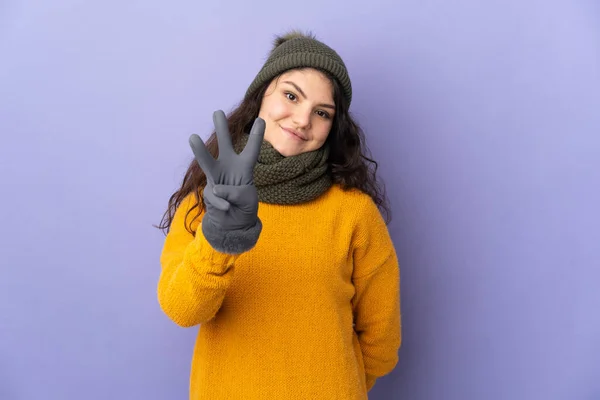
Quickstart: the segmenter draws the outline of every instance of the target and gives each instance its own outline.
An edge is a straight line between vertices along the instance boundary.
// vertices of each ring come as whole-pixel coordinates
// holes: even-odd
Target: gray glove
[[[215,160],[206,148],[201,138],[195,134],[191,135],[189,142],[199,165],[206,175],[207,183],[203,193],[206,209],[202,222],[202,232],[213,248],[221,252],[232,254],[238,254],[249,250],[255,246],[262,229],[262,224],[257,214],[258,210],[258,195],[253,179],[253,170],[258,158],[264,135],[265,123],[260,117],[256,119],[251,130],[249,139],[245,148],[239,155],[234,151],[226,117],[223,111],[219,110],[213,113],[219,151],[219,157]]]

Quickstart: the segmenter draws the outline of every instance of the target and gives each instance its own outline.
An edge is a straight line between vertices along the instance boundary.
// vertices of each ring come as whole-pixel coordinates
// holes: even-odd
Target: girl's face
[[[265,130],[264,139],[272,145],[278,152],[287,157],[318,149],[323,145],[327,138],[331,129],[335,110],[335,105],[333,99],[333,88],[329,79],[322,73],[314,69],[305,69],[288,71],[272,81],[267,89],[263,98],[259,115],[265,122]]]

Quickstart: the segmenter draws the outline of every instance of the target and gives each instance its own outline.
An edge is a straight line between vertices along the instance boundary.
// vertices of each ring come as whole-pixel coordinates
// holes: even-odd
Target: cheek
[[[268,110],[268,114],[271,120],[276,121],[280,120],[289,116],[290,112],[290,107],[282,101],[275,100],[270,102]]]
[[[327,138],[331,129],[332,125],[332,123],[327,121],[322,121],[314,125],[313,131],[314,139],[320,142],[324,142]]]
[[[263,102],[260,113],[262,118],[266,121],[265,139],[269,141],[277,140],[280,134],[278,127],[281,121],[289,115],[289,110],[285,103],[277,100],[276,98],[270,97]]]

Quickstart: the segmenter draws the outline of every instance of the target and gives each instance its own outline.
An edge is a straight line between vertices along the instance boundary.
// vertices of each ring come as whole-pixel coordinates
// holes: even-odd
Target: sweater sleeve
[[[355,328],[363,355],[366,376],[367,390],[371,389],[375,383],[376,379],[390,373],[395,367],[398,361],[398,351],[401,345],[400,277],[399,266],[395,250],[386,225],[375,203],[369,197],[356,224],[353,248],[354,269],[353,280],[356,292],[353,300]]]
[[[184,225],[187,211],[195,204],[195,197],[191,194],[183,200],[175,213],[169,232],[166,237],[160,259],[162,269],[158,283],[158,301],[163,312],[178,325],[184,327],[190,327],[207,321],[213,318],[220,308],[232,278],[234,263],[238,255],[222,253],[212,248],[204,236],[198,225],[195,236],[188,232]],[[197,208],[189,214],[188,218],[192,218]],[[194,222],[201,220],[200,216]]]

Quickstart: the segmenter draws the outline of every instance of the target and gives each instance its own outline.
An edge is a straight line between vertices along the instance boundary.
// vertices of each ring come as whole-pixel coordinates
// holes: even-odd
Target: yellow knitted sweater
[[[200,326],[192,358],[189,399],[216,400],[266,399],[346,400],[365,399],[376,378],[391,372],[397,363],[401,341],[400,290],[400,274],[395,250],[379,210],[369,196],[356,190],[345,191],[335,185],[318,199],[299,205],[277,205],[260,203],[258,214],[263,224],[261,236],[253,249],[240,255],[223,254],[213,249],[203,236],[197,218],[192,227],[197,232],[194,238],[184,227],[185,213],[196,201],[190,194],[178,208],[165,242],[161,257],[162,270],[158,284],[158,301],[165,314],[181,327]]]

